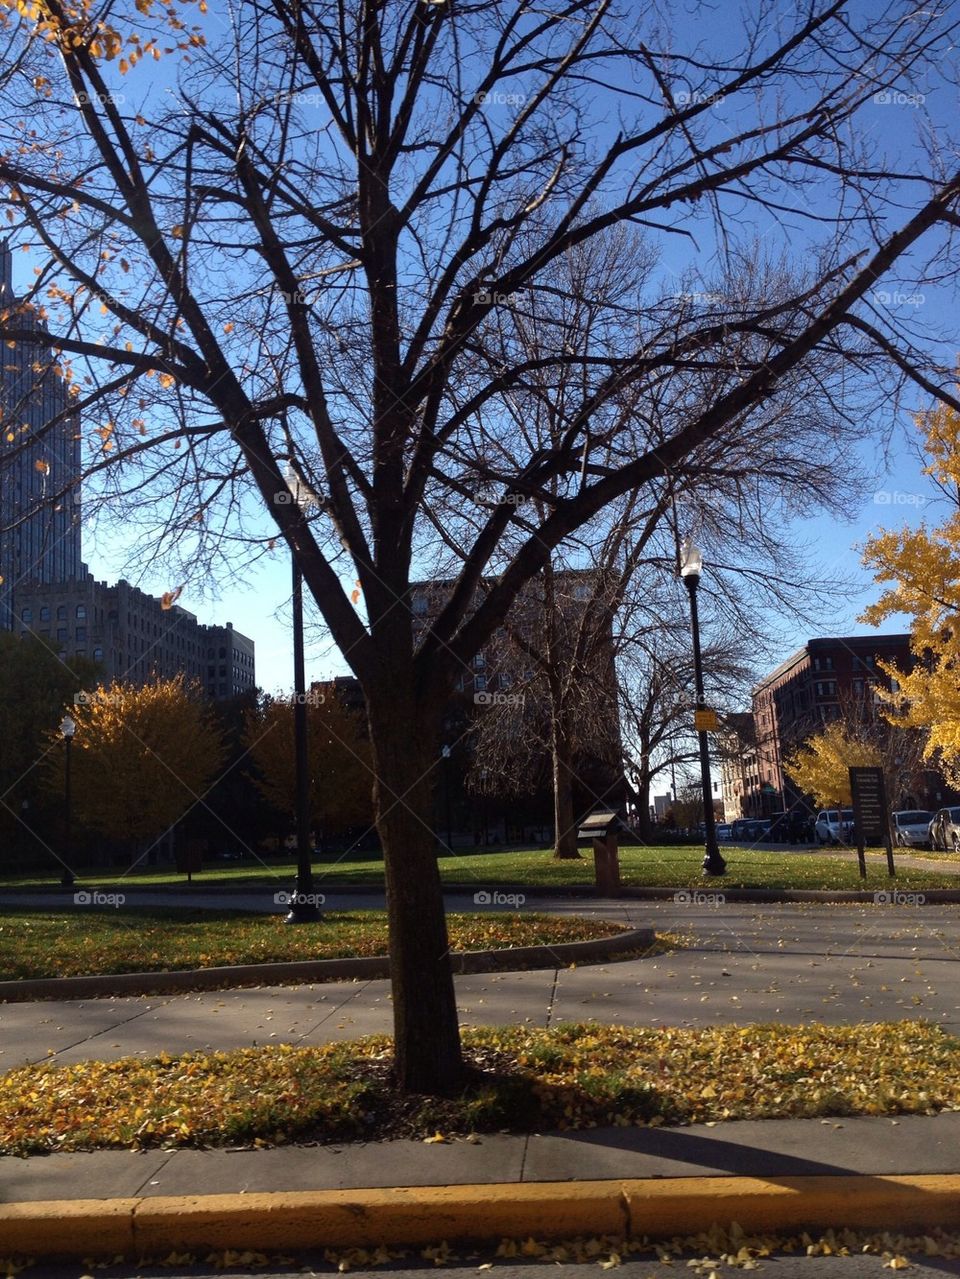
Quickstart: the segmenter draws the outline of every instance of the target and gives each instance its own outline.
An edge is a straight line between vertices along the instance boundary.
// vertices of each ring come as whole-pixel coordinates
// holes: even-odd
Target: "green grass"
[[[916,1114],[960,1109],[960,1041],[928,1022],[878,1024],[634,1029],[587,1024],[541,1029],[519,1026],[464,1031],[465,1056],[478,1073],[460,1095],[445,1100],[398,1096],[392,1087],[391,1041],[384,1036],[318,1047],[275,1045],[222,1052],[61,1065],[45,1063],[16,1068],[0,1078],[0,1153],[20,1155],[52,1150],[202,1146],[419,1137],[436,1141],[477,1132],[592,1128],[601,1125],[680,1125],[737,1119]]]
[[[128,908],[124,906],[109,910],[78,908],[65,912],[30,911],[0,908],[0,980],[179,970],[227,965],[383,955],[387,953],[387,921],[385,911],[330,913],[321,923],[286,926],[281,915],[246,915],[225,911]],[[623,925],[601,920],[547,916],[526,911],[522,914],[450,914],[448,921],[451,944],[455,951],[492,949],[594,939],[623,931]]]
[[[884,856],[877,849],[868,853],[868,880],[860,880],[857,863],[830,853],[749,849],[734,846],[722,848],[729,867],[722,883],[728,887],[835,889],[878,888],[888,883]],[[490,889],[516,885],[562,888],[593,883],[593,862],[589,855],[577,861],[555,862],[547,849],[456,854],[438,859],[443,882]],[[621,877],[625,885],[680,888],[707,882],[700,869],[704,851],[700,847],[628,846],[621,849]],[[252,890],[259,886],[290,887],[296,870],[293,862],[270,864],[246,862],[237,864],[223,863],[194,877],[194,885],[220,889]],[[383,886],[383,866],[378,855],[367,855],[317,859],[314,870],[318,891],[328,891],[329,885]],[[128,874],[91,872],[78,877],[80,883],[132,892],[139,888],[188,888],[184,875],[152,870]],[[944,888],[960,889],[960,875],[942,872],[931,859],[929,869],[899,868],[896,883],[905,889]],[[0,878],[0,889],[59,888],[58,873],[45,876]],[[960,860],[948,859],[960,869]]]

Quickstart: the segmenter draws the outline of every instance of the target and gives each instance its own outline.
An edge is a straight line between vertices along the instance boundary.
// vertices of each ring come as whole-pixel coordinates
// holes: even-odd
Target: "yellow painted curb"
[[[789,1176],[767,1179],[740,1177],[693,1178],[624,1182],[623,1188],[628,1204],[631,1236],[654,1235],[667,1236],[697,1233],[715,1221],[723,1225],[736,1221],[749,1232],[848,1227],[852,1229],[943,1227],[960,1227],[960,1175],[871,1176],[851,1175],[847,1176]]]
[[[133,1217],[140,1200],[130,1198],[105,1200],[77,1200],[0,1204],[0,1256],[24,1256],[40,1258],[51,1256],[75,1258],[98,1256],[132,1255],[134,1251]]]
[[[398,1188],[377,1190],[250,1194],[143,1200],[134,1217],[134,1232],[139,1251],[145,1255],[182,1247],[255,1247],[262,1250],[336,1246],[366,1246],[384,1244],[421,1244],[461,1238],[498,1239],[504,1236],[602,1234],[622,1235],[628,1225],[619,1182],[588,1183],[545,1183]]]
[[[960,1174],[893,1177],[861,1176],[757,1178],[717,1177],[425,1187],[50,1202],[0,1205],[0,1256],[81,1258],[122,1254],[130,1258],[205,1248],[273,1250],[431,1243],[447,1240],[496,1241],[503,1237],[563,1238],[584,1235],[661,1238],[699,1233],[715,1223],[726,1227],[736,1220],[747,1232],[781,1232],[834,1227],[854,1229],[960,1227]]]

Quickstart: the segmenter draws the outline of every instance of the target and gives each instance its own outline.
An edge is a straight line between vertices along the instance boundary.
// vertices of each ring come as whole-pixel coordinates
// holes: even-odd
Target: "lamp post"
[[[291,903],[285,922],[290,924],[316,922],[322,918],[314,890],[311,861],[310,836],[310,801],[308,735],[303,622],[303,591],[302,576],[295,552],[291,548],[294,669],[294,738],[296,791],[295,805],[297,849],[297,877]],[[289,492],[289,499],[297,505],[301,520],[305,520],[307,510],[318,504],[318,499],[289,464],[285,471],[285,479]]]
[[[441,755],[444,762],[444,782],[445,804],[446,833],[447,837],[446,842],[447,852],[452,854],[451,813],[450,778],[450,770],[451,746],[443,745],[441,749]]]
[[[71,802],[71,753],[72,741],[76,731],[76,722],[69,714],[65,714],[60,722],[59,729],[65,741],[64,808],[63,872],[61,878],[62,887],[69,888],[74,887],[75,879],[69,864],[72,855]]]
[[[706,711],[700,643],[699,622],[696,594],[702,571],[703,561],[701,552],[690,539],[686,539],[680,549],[680,575],[688,591],[690,602],[697,711]],[[705,841],[704,873],[719,876],[725,874],[726,862],[720,853],[717,841],[710,777],[710,765],[707,732],[700,726],[697,731],[701,771],[701,779],[704,813]]]

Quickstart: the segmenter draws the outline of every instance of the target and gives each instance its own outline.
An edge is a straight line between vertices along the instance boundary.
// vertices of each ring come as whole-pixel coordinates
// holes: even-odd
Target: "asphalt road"
[[[401,1273],[405,1279],[426,1279],[439,1273],[481,1273],[501,1279],[563,1279],[569,1275],[579,1279],[588,1274],[607,1274],[598,1260],[574,1263],[498,1259],[492,1247],[471,1252],[463,1248],[441,1267],[431,1261],[428,1267],[412,1248],[410,1257],[370,1269],[350,1266],[349,1273],[359,1279],[380,1279]],[[97,1279],[129,1279],[133,1275],[146,1279],[241,1279],[255,1274],[261,1279],[285,1279],[292,1275],[337,1275],[337,1265],[317,1255],[291,1258],[289,1264],[252,1267],[240,1265],[109,1266],[96,1268]],[[889,1266],[890,1254],[815,1257],[800,1253],[777,1253],[756,1261],[757,1279],[886,1279],[892,1272]],[[683,1254],[667,1264],[655,1258],[626,1258],[611,1271],[623,1279],[667,1279],[684,1275],[706,1279],[712,1274],[733,1276],[740,1271],[720,1265],[718,1257],[707,1249]],[[910,1279],[936,1279],[944,1275],[960,1275],[960,1256],[927,1258],[915,1252],[908,1257]],[[42,1265],[20,1272],[27,1279],[91,1279],[83,1265],[72,1263],[64,1265]],[[960,1252],[960,1239],[954,1245]]]

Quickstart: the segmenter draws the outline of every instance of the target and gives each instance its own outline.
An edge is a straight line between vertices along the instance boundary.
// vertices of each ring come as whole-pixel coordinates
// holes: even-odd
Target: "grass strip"
[[[476,1075],[460,1096],[444,1099],[399,1095],[393,1087],[390,1039],[382,1036],[316,1047],[274,1045],[230,1051],[63,1065],[44,1063],[17,1068],[0,1077],[0,1153],[21,1155],[53,1150],[278,1144],[418,1137],[437,1141],[481,1132],[580,1129],[604,1125],[680,1125],[728,1120],[932,1113],[960,1108],[960,1040],[931,1023],[919,1021],[846,1026],[769,1024],[744,1027],[646,1028],[569,1024],[546,1030],[515,1026],[465,1030],[463,1046]]]
[[[172,971],[230,965],[386,955],[388,933],[385,911],[330,912],[321,923],[286,926],[281,915],[251,915],[225,911],[137,908],[124,907],[105,911],[86,908],[67,911],[0,909],[0,980],[99,975],[149,971]],[[451,946],[454,951],[497,949],[590,940],[624,932],[624,925],[607,920],[522,913],[451,914],[447,917]]]
[[[884,856],[876,849],[868,853],[868,879],[860,879],[856,859],[817,851],[773,850],[722,845],[729,868],[719,886],[743,888],[881,890],[890,885]],[[495,852],[460,853],[437,859],[442,879],[446,884],[467,884],[470,888],[492,890],[514,885],[547,888],[593,885],[593,861],[588,851],[580,860],[554,862],[548,849]],[[208,866],[188,887],[183,876],[169,871],[84,872],[79,880],[112,892],[164,887],[192,893],[204,887],[267,892],[290,888],[296,869],[292,862],[266,864],[252,859],[232,866]],[[628,886],[682,888],[719,882],[702,874],[703,847],[676,846],[625,846],[621,850],[621,879]],[[367,856],[317,859],[313,870],[318,892],[330,892],[328,885],[383,887],[383,862],[378,856]],[[960,875],[942,870],[943,865],[960,865],[960,859],[948,854],[925,858],[931,869],[902,866],[902,858],[918,856],[914,850],[896,851],[898,888],[913,891],[934,888],[960,890]],[[60,891],[59,875],[0,877],[0,889]]]

